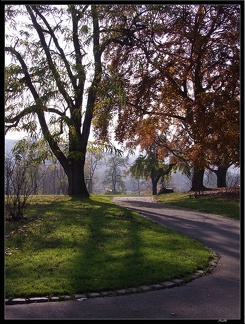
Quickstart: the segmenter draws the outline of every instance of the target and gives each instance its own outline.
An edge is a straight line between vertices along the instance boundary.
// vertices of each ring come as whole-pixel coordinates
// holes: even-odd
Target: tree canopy
[[[117,10],[117,6],[105,5],[48,5],[43,4],[39,5],[6,5],[5,9],[6,23],[6,44],[5,48],[6,56],[5,79],[5,118],[6,132],[13,128],[26,130],[33,136],[40,130],[41,134],[48,143],[53,153],[61,164],[68,178],[69,185],[68,194],[79,194],[87,198],[88,194],[84,179],[84,167],[86,151],[93,116],[96,112],[95,103],[102,75],[106,73],[107,67],[102,57],[105,50],[112,42],[122,45],[127,44],[128,36],[125,32],[124,26],[126,23]],[[131,20],[132,30],[139,28],[134,24],[132,16]],[[65,142],[65,150],[60,146]]]
[[[133,47],[127,48],[120,48],[114,43],[114,54],[108,53],[111,58],[114,71],[110,75],[115,78],[115,84],[120,79],[121,86],[124,90],[116,104],[104,105],[100,107],[104,111],[117,111],[118,117],[116,131],[116,138],[130,146],[139,144],[144,148],[149,140],[159,143],[177,156],[184,158],[195,166],[201,168],[213,165],[224,165],[239,164],[240,148],[239,149],[240,88],[240,6],[231,4],[211,5],[186,5],[153,5],[145,6],[145,11],[140,17],[143,24],[147,27],[132,36]]]
[[[14,128],[27,130],[32,136],[40,133],[49,145],[51,150],[63,167],[68,179],[68,193],[89,196],[83,175],[88,141],[92,125],[98,140],[102,142],[109,141],[112,133],[111,125],[115,131],[115,139],[131,147],[139,145],[144,149],[153,144],[162,145],[162,151],[181,161],[185,160],[197,169],[214,166],[225,166],[240,163],[240,131],[239,127],[240,111],[240,6],[236,4],[133,4],[121,5],[77,4],[57,5],[53,4],[19,5],[5,5],[5,50],[6,54],[5,67],[5,118],[6,132]]]

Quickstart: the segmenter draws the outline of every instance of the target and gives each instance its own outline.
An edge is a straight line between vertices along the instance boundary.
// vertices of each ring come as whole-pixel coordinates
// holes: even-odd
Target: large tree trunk
[[[68,181],[68,195],[72,196],[73,195],[79,195],[85,198],[89,197],[89,193],[86,186],[84,175],[84,170],[83,161],[82,164],[80,159],[76,160],[75,158],[70,165],[67,173]]]
[[[152,180],[152,193],[153,195],[157,195],[157,184],[159,182],[153,179]]]
[[[215,173],[216,173],[217,179],[217,187],[220,188],[225,187],[227,186],[226,181],[226,176],[228,168],[229,167],[219,166],[218,167],[218,168]]]
[[[222,188],[227,187],[226,180],[227,171],[230,166],[224,166],[218,165],[218,169],[214,170],[215,169],[209,168],[209,169],[216,174],[217,178],[217,186],[218,188]]]
[[[155,167],[152,167],[151,171],[151,175],[152,189],[152,195],[156,195],[157,193],[157,185],[160,178],[160,173],[157,171],[156,171]]]
[[[192,185],[190,191],[194,191],[196,192],[203,191],[203,190],[207,189],[203,184],[204,171],[206,170],[202,169],[199,168],[195,167],[194,167],[193,175],[192,180]]]

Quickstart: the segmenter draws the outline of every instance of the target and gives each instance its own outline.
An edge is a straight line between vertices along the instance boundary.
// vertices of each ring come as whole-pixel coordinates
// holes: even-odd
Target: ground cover
[[[172,205],[196,210],[229,217],[236,219],[240,219],[240,192],[239,188],[230,189],[226,189],[215,189],[202,192],[202,193],[195,198],[194,193],[184,193],[174,192],[176,193],[163,194],[155,197],[158,202],[164,203]]]
[[[12,222],[6,221],[5,230],[5,298],[41,296],[49,297],[110,290],[140,286],[188,276],[199,269],[206,269],[213,255],[201,242],[175,232],[144,218],[137,213],[115,205],[111,201],[112,197],[92,195],[90,199],[84,200],[75,197],[57,196],[34,196],[26,213],[26,219],[19,222]]]

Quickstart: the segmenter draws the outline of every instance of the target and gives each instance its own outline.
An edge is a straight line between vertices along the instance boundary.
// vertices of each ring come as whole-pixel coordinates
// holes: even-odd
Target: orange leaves
[[[150,118],[147,118],[142,121],[139,127],[138,133],[143,137],[151,139],[154,138],[155,133],[156,131],[154,119]]]
[[[120,115],[117,126],[117,138],[132,145],[137,144],[145,149],[154,143],[158,143],[172,154],[204,167],[210,161],[216,160],[218,155],[225,159],[235,161],[239,151],[239,98],[240,94],[239,83],[239,59],[240,55],[238,30],[239,24],[239,11],[237,6],[212,6],[208,5],[194,6],[169,6],[167,10],[159,11],[154,23],[152,19],[147,29],[141,30],[140,38],[135,35],[135,46],[131,48],[121,47],[114,62],[114,67],[120,74],[124,80],[126,105],[120,110]],[[162,134],[166,134],[164,141],[160,140]],[[154,13],[149,10],[149,18]]]

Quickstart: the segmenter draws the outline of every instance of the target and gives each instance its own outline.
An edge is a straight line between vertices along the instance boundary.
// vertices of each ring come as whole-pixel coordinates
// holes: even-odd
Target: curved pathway
[[[68,301],[37,303],[21,305],[5,305],[5,319],[77,319],[168,319],[172,320],[179,319],[211,319],[219,321],[234,320],[241,320],[240,293],[240,222],[224,217],[158,203],[154,202],[153,197],[115,197],[114,202],[124,207],[136,210],[144,216],[163,225],[197,239],[219,254],[220,258],[217,266],[212,273],[197,279],[182,286],[173,288],[113,297],[87,299],[81,302],[77,301]]]

